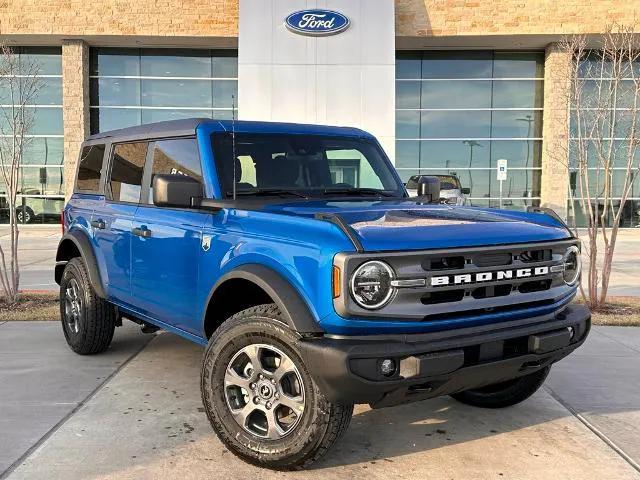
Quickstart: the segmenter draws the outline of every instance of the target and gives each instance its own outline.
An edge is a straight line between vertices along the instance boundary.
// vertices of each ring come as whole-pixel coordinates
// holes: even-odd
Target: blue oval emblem
[[[329,10],[315,9],[309,9],[295,12],[286,17],[285,24],[288,29],[299,34],[317,36],[338,34],[348,28],[350,23],[349,19],[341,13]]]

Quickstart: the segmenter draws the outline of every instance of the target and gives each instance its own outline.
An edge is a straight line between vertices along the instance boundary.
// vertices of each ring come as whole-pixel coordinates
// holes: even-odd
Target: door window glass
[[[136,143],[127,143],[117,144],[114,149],[111,174],[109,185],[111,199],[115,201],[137,203],[140,199],[143,172],[147,150],[147,142],[138,142]]]
[[[77,189],[83,191],[94,192],[98,192],[102,167],[105,148],[103,144],[85,146],[82,151],[79,163],[77,183]]]
[[[198,147],[195,139],[174,139],[158,141],[154,145],[151,181],[149,199],[149,203],[153,204],[153,189],[152,191],[153,177],[157,174],[179,174],[191,177],[201,182],[203,181],[200,161]]]

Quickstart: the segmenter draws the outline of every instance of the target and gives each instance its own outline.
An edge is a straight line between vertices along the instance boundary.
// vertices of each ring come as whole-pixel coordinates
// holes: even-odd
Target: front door
[[[188,175],[202,182],[202,171],[196,141],[190,138],[155,141],[151,146],[144,178],[145,190],[141,204],[137,210],[133,223],[132,250],[132,292],[139,310],[147,316],[196,335],[201,335],[201,318],[196,318],[198,274],[202,229],[209,214],[194,210],[153,206],[153,195],[151,184],[154,175],[167,173]]]

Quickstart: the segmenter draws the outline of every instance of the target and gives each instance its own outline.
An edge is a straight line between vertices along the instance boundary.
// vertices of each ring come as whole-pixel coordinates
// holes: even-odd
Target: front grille
[[[528,308],[549,306],[571,296],[575,288],[566,285],[562,277],[562,270],[550,268],[563,265],[563,256],[569,246],[576,244],[575,240],[526,244],[411,252],[345,254],[343,267],[347,277],[366,260],[373,259],[383,260],[391,265],[398,280],[408,280],[423,279],[423,285],[413,283],[411,287],[398,288],[392,301],[381,310],[367,311],[360,308],[349,298],[345,298],[342,309],[336,304],[337,310],[345,315],[359,317],[434,322],[483,315],[489,316],[510,311],[516,312]]]

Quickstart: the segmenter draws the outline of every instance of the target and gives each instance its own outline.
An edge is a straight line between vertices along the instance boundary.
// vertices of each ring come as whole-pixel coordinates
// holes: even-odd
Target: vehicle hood
[[[358,237],[365,251],[393,251],[482,246],[559,240],[569,238],[571,233],[557,220],[546,214],[446,205],[425,205],[409,199],[393,201],[314,201],[268,204],[263,207],[265,211],[299,216],[312,217],[320,213],[339,215]]]

